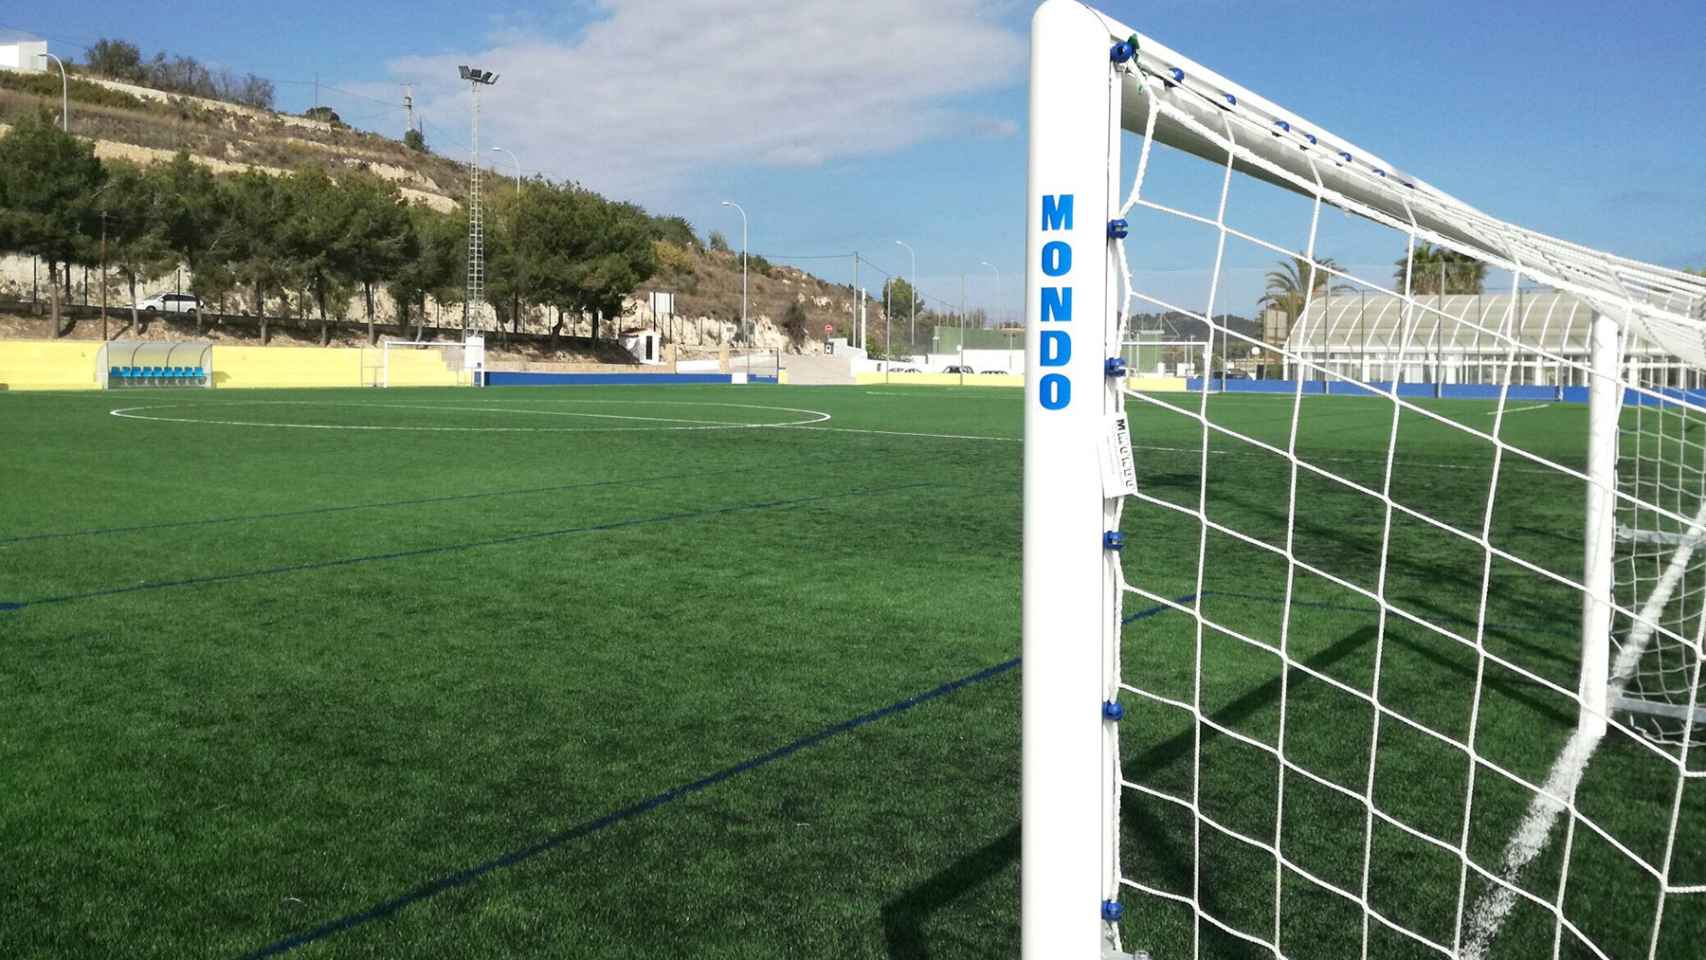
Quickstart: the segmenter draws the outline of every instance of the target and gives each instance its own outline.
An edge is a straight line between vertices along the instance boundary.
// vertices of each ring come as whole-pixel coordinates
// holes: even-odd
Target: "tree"
[[[85,66],[93,73],[120,81],[134,81],[142,79],[142,59],[139,48],[135,44],[122,40],[100,38],[86,50]]]
[[[1395,260],[1395,289],[1405,290],[1406,280],[1413,295],[1472,294],[1481,293],[1487,270],[1487,264],[1477,258],[1425,242],[1417,242],[1413,257],[1405,256]]]
[[[343,307],[336,305],[336,296],[352,284],[349,272],[351,257],[346,253],[347,237],[351,233],[352,207],[348,196],[322,171],[305,169],[284,181],[289,195],[290,216],[282,223],[281,245],[289,264],[289,271],[295,285],[307,293],[316,306],[321,324],[321,344],[329,343],[328,299],[332,299],[340,314]]]
[[[162,236],[181,262],[189,267],[192,277],[192,291],[205,299],[212,299],[217,292],[213,259],[220,251],[221,229],[229,220],[217,179],[204,167],[192,161],[186,152],[179,152],[170,162],[151,169],[150,176],[156,178],[156,207]]]
[[[414,340],[424,339],[426,320],[426,301],[429,296],[440,304],[453,301],[462,295],[461,284],[465,278],[467,228],[465,215],[440,213],[422,204],[410,206],[408,212],[416,242],[409,257],[394,270],[390,288],[393,298],[399,306],[399,329],[406,332],[408,312],[411,306],[419,311]]]
[[[782,317],[781,328],[788,338],[792,349],[797,353],[807,338],[809,330],[809,320],[803,305],[797,299],[790,302]]]
[[[318,105],[310,108],[304,112],[303,116],[308,119],[324,122],[335,127],[344,126],[340,116],[330,106]]]
[[[285,188],[279,178],[251,169],[223,181],[225,221],[222,226],[222,245],[235,282],[252,293],[254,310],[259,319],[262,344],[268,343],[270,316],[267,309],[267,295],[276,292],[281,295],[290,278],[291,261],[283,243],[282,225],[289,221],[294,193]]]
[[[712,230],[708,236],[708,244],[711,251],[726,254],[733,252],[727,239],[720,231]]]
[[[654,239],[668,242],[684,249],[702,251],[703,246],[691,223],[683,217],[675,216],[652,217],[650,221]]]
[[[1353,289],[1347,284],[1331,285],[1332,274],[1327,271],[1340,269],[1332,258],[1316,258],[1312,270],[1310,260],[1299,257],[1291,257],[1278,262],[1279,269],[1266,273],[1266,292],[1259,302],[1264,307],[1280,310],[1293,323],[1299,318],[1311,293],[1318,294],[1329,290],[1337,292]]]
[[[99,196],[99,209],[107,216],[107,262],[126,281],[129,294],[132,329],[141,329],[141,318],[137,307],[138,287],[168,273],[176,266],[177,256],[164,235],[160,218],[158,180],[134,164],[119,161],[108,164],[108,179]]]
[[[409,149],[413,151],[423,153],[427,152],[427,145],[422,131],[418,129],[411,129],[405,132],[402,143]]]
[[[61,336],[60,269],[69,265],[86,248],[93,198],[106,175],[91,143],[67,135],[45,115],[23,119],[0,140],[0,244],[9,250],[41,257],[49,262],[51,319],[55,337]]]
[[[397,185],[370,174],[347,174],[334,188],[344,196],[346,215],[346,229],[338,244],[338,274],[361,284],[364,296],[369,343],[376,343],[374,290],[376,285],[389,280],[415,255],[417,242],[406,206]]]

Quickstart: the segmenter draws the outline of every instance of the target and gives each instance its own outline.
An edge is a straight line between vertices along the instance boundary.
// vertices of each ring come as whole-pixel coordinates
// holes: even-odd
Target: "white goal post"
[[[382,356],[376,385],[385,388],[408,386],[484,386],[484,346],[482,337],[472,337],[466,342],[384,340],[381,345]]]
[[[1033,19],[1030,93],[1024,482],[1022,939],[1025,958],[1317,956],[1333,909],[1354,956],[1692,957],[1706,931],[1706,818],[1706,751],[1701,751],[1702,635],[1706,628],[1706,400],[1694,387],[1706,362],[1706,279],[1582,247],[1505,223],[1075,0],[1045,0]],[[1307,264],[1307,291],[1349,284],[1402,305],[1399,371],[1443,328],[1471,325],[1502,373],[1473,409],[1443,406],[1434,384],[1377,383],[1225,323],[1227,261],[1243,254]],[[1140,312],[1189,315],[1223,345],[1278,354],[1295,376],[1285,400],[1155,397],[1130,389],[1128,318]],[[1591,351],[1566,355],[1527,337],[1529,317],[1450,314],[1416,265],[1431,250],[1474,265],[1476,281],[1516,292],[1540,284],[1591,309]],[[1344,702],[1343,723],[1366,723],[1366,777],[1332,776],[1292,751],[1310,748],[1302,690]],[[1201,239],[1209,282],[1200,302],[1180,302],[1133,261],[1166,230]],[[1402,276],[1358,277],[1331,261],[1325,212],[1393,242]],[[1411,655],[1461,671],[1462,712],[1397,703],[1405,683],[1382,664]],[[1204,759],[1229,744],[1245,752],[1253,791],[1275,793],[1259,827],[1236,827],[1215,782],[1226,770]],[[1451,762],[1427,827],[1392,797],[1389,770],[1432,750]],[[1347,682],[1305,654],[1343,624],[1372,662],[1366,678]],[[1212,702],[1215,687],[1240,684],[1245,697],[1272,694],[1273,730],[1246,731]],[[1342,859],[1361,867],[1338,879],[1309,859],[1334,828],[1332,804],[1349,804]],[[1405,843],[1440,862],[1437,880],[1394,881],[1382,850]],[[1277,241],[1236,213],[1259,192],[1300,216]],[[1366,438],[1337,441],[1313,411],[1374,410]],[[1543,366],[1575,375],[1534,404],[1514,369]],[[1204,177],[1160,179],[1153,169],[1184,155]],[[1309,379],[1341,383],[1357,400],[1314,398]],[[1344,557],[1306,550],[1305,538],[1339,538]],[[1272,498],[1244,496],[1257,473],[1275,478]],[[1366,453],[1316,455],[1325,442],[1365,443]],[[1166,193],[1202,182],[1202,202],[1186,206]],[[1580,898],[1616,894],[1618,910],[1584,910]],[[1242,400],[1283,413],[1239,420]],[[1552,417],[1553,430],[1524,427],[1519,416]],[[1185,766],[1175,779],[1150,775],[1168,762]],[[1327,508],[1350,524],[1310,523]]]

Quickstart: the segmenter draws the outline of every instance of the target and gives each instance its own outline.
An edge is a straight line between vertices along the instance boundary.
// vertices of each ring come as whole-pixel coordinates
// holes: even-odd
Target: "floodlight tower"
[[[477,309],[484,295],[483,232],[481,214],[479,128],[479,104],[481,87],[497,83],[498,75],[490,71],[459,64],[460,79],[470,83],[473,97],[472,122],[472,148],[470,164],[470,183],[468,205],[469,224],[467,278],[464,305],[463,327],[465,334],[471,318],[478,324]]]

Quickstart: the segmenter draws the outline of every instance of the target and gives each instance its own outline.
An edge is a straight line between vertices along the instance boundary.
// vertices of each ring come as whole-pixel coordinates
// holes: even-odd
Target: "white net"
[[[1691,395],[1675,388],[1689,374],[1666,364],[1635,365],[1631,373],[1655,395],[1633,404],[1620,431],[1619,486],[1625,496],[1618,500],[1616,582],[1618,606],[1636,614],[1620,618],[1613,635],[1617,653],[1612,669],[1615,707],[1628,713],[1630,723],[1652,739],[1677,746],[1702,735],[1700,641],[1706,598],[1706,516],[1706,410],[1689,402]]]
[[[386,341],[382,344],[381,363],[377,371],[377,385],[384,387],[467,385],[472,381],[467,367],[467,347],[462,343],[427,341]]]
[[[1130,227],[1117,247],[1120,316],[1182,313],[1208,329],[1213,353],[1263,352],[1280,360],[1289,379],[1251,391],[1121,392],[1137,455],[1138,492],[1116,504],[1121,597],[1109,626],[1114,674],[1106,678],[1114,796],[1105,913],[1108,946],[1178,957],[1697,957],[1706,938],[1706,756],[1694,748],[1706,593],[1706,407],[1692,390],[1706,358],[1700,279],[1586,249],[1499,222],[1141,37],[1135,55],[1118,67],[1129,191],[1112,214]],[[1238,269],[1273,261],[1295,265],[1283,343],[1225,317]],[[1325,300],[1380,307],[1379,337],[1325,347],[1324,324],[1357,329],[1318,304]],[[1617,451],[1615,483],[1594,474],[1589,383],[1611,400],[1599,441]],[[1558,334],[1561,302],[1574,322],[1615,324],[1616,348],[1596,356],[1587,333]],[[1615,564],[1598,561],[1590,517],[1599,502],[1615,512]],[[1387,252],[1385,276],[1338,265],[1335,255],[1370,248]],[[1423,281],[1440,258],[1454,266],[1438,288]],[[1186,262],[1200,269],[1194,291],[1177,281]],[[1110,44],[1129,34],[1110,22]]]

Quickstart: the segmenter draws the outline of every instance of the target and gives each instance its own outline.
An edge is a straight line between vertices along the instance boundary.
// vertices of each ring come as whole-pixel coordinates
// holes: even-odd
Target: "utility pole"
[[[853,254],[854,264],[854,281],[853,285],[856,292],[851,338],[857,341],[857,346],[863,350],[864,346],[861,331],[863,308],[863,291],[859,283],[859,276],[860,256],[856,250]]]
[[[102,334],[103,342],[108,341],[108,299],[107,266],[107,223],[108,211],[104,208],[100,211],[101,223],[100,258],[101,262],[100,271],[102,285],[101,308]]]
[[[481,87],[495,84],[498,78],[493,72],[459,64],[459,77],[470,84],[473,98],[472,111],[472,138],[470,162],[468,261],[463,318],[464,336],[471,319],[477,328],[479,322],[478,309],[484,298],[483,230],[481,216],[479,129],[479,100]]]
[[[404,91],[403,102],[406,113],[406,132],[415,130],[414,103],[412,95],[412,84],[403,84]]]

